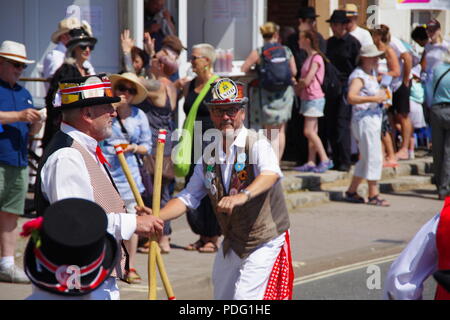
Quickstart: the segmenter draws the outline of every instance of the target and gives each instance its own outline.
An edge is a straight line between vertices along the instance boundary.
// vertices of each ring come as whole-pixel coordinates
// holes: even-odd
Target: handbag
[[[210,86],[218,77],[217,75],[213,75],[208,81],[203,88],[197,97],[193,104],[183,125],[183,133],[178,144],[175,148],[173,157],[174,167],[174,172],[176,176],[181,177],[185,177],[189,172],[191,164],[191,159],[194,129],[194,125],[198,109],[200,104],[206,95],[210,88]]]
[[[162,178],[167,180],[171,180],[175,179],[175,175],[174,166],[172,161],[171,156],[165,156],[163,157]],[[156,155],[147,155],[143,157],[143,165],[146,170],[149,174],[153,176],[155,171]]]

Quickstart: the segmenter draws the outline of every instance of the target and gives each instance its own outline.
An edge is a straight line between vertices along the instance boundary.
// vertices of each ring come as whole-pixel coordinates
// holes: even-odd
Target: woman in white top
[[[425,88],[425,101],[427,106],[431,108],[431,104],[433,97],[433,90],[432,86],[433,82],[433,71],[436,66],[442,62],[447,51],[450,47],[450,43],[448,41],[444,40],[441,31],[440,23],[436,19],[432,19],[431,21],[427,23],[427,27],[426,30],[430,40],[425,46],[424,49],[421,62],[423,73],[421,77],[424,82]]]
[[[351,74],[349,80],[348,102],[352,105],[352,122],[351,124],[352,132],[358,144],[360,152],[360,160],[356,163],[354,173],[351,184],[345,194],[345,200],[350,202],[359,203],[365,203],[365,199],[357,194],[357,188],[364,179],[368,180],[368,204],[380,206],[390,206],[386,200],[380,198],[377,182],[381,177],[383,160],[381,144],[381,133],[382,111],[380,106],[387,98],[385,92],[380,90],[376,75],[379,57],[385,53],[383,51],[379,51],[375,45],[369,45],[361,48],[360,59],[359,65]]]

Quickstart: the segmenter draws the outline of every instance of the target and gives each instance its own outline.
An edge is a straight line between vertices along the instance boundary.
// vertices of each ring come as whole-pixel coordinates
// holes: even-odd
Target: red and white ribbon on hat
[[[96,84],[86,84],[74,87],[67,88],[63,89],[60,90],[61,94],[72,94],[95,89],[111,89],[111,82],[109,81],[104,81],[104,82]]]

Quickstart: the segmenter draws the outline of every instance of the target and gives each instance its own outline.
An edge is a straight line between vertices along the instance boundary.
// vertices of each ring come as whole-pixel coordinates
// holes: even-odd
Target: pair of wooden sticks
[[[148,300],[157,300],[157,286],[156,267],[158,267],[160,274],[167,296],[169,300],[175,300],[175,296],[167,274],[159,248],[156,236],[152,236],[150,240],[150,249],[148,255],[148,285],[149,287]],[[162,175],[164,148],[167,132],[166,130],[160,128],[159,132],[157,144],[155,166],[152,205],[152,211],[154,216],[159,217],[161,193],[162,181]],[[115,148],[118,158],[134,196],[138,206],[143,207],[144,205],[141,195],[137,187],[127,163],[121,146],[116,144]]]

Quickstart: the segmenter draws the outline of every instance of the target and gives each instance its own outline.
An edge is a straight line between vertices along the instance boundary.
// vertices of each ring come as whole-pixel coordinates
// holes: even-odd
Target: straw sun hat
[[[137,93],[131,102],[133,104],[138,104],[142,102],[147,96],[148,92],[146,88],[140,83],[139,79],[136,74],[128,72],[127,73],[119,74],[115,74],[109,75],[109,79],[111,80],[113,90],[118,82],[122,80],[128,81],[133,83],[137,89]]]
[[[30,60],[27,58],[26,49],[24,44],[13,41],[8,40],[4,40],[0,46],[0,56],[10,60],[12,60],[28,64],[34,63],[35,61],[34,60]]]

